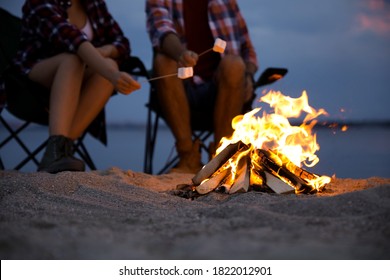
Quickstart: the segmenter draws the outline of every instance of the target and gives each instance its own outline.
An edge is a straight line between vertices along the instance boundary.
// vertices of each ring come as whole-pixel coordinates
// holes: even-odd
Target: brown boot
[[[73,148],[73,144],[72,140],[64,136],[60,135],[50,136],[47,145],[46,150],[37,171],[44,171],[50,173],[56,173],[64,171],[85,171],[85,166],[84,162],[80,160],[73,157],[71,150]]]

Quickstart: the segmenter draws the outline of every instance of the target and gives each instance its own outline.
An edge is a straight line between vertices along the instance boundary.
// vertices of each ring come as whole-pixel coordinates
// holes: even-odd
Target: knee
[[[69,53],[62,53],[60,56],[61,61],[60,65],[63,67],[64,67],[70,71],[75,71],[75,73],[79,71],[83,71],[85,67],[85,63],[82,61],[78,55]]]
[[[244,79],[245,69],[245,63],[241,57],[240,56],[232,55],[227,55],[222,58],[218,68],[218,74],[219,78],[225,81],[235,83]]]
[[[154,58],[153,65],[154,76],[158,76],[163,75],[174,73],[177,69],[178,66],[176,61],[169,57],[161,53],[157,53]]]

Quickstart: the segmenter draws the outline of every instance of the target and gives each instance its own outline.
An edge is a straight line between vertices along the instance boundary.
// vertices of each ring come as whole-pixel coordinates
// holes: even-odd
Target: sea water
[[[339,178],[367,178],[376,176],[390,178],[390,125],[365,124],[363,125],[352,125],[344,132],[339,130],[322,127],[316,128],[317,139],[320,149],[317,153],[320,160],[317,165],[306,170],[322,175],[335,176]],[[98,169],[102,170],[115,167],[125,170],[131,170],[143,173],[144,167],[145,135],[146,131],[145,125],[132,125],[111,125],[107,126],[108,142],[107,147],[91,136],[86,136],[85,143]],[[155,152],[153,167],[155,171],[159,170],[174,151],[174,140],[169,129],[160,125]],[[0,149],[0,155],[6,169],[12,169],[23,155],[22,151],[14,141]],[[22,138],[30,147],[34,147],[47,137],[47,128],[42,126],[34,126],[22,134]],[[26,172],[34,172],[36,168],[35,164],[30,163],[20,170]],[[0,139],[4,138],[7,132],[1,126],[0,131]],[[208,161],[207,154],[202,157],[204,164]],[[37,158],[43,157],[41,152]]]

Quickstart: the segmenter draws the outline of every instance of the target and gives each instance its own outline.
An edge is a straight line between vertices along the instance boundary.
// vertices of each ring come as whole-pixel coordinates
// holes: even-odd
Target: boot
[[[84,162],[72,156],[73,141],[65,136],[59,135],[54,136],[50,136],[47,145],[46,150],[37,171],[43,171],[51,173],[57,173],[63,171],[85,171],[85,166]]]

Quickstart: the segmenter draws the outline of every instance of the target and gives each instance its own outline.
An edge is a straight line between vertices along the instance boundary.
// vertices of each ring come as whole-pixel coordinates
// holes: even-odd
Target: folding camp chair
[[[0,150],[5,151],[7,146],[11,141],[15,141],[26,154],[24,158],[11,169],[21,170],[27,163],[31,161],[38,166],[39,162],[37,158],[38,154],[46,147],[47,139],[35,148],[29,148],[28,140],[23,140],[21,134],[28,128],[35,124],[46,126],[48,125],[49,112],[48,108],[49,98],[49,91],[45,88],[19,75],[14,73],[10,69],[2,73],[2,77],[5,82],[6,102],[5,109],[12,115],[22,122],[16,128],[14,124],[10,124],[1,111],[0,122],[9,134],[0,142]],[[98,116],[88,130],[92,133],[105,144],[107,140],[105,126],[104,109]],[[95,170],[96,167],[83,142],[85,134],[78,139],[74,145],[74,150],[76,154],[80,156],[91,170]],[[0,168],[5,169],[4,162],[0,158],[1,164]]]
[[[146,173],[153,174],[155,150],[160,122],[163,118],[157,99],[157,91],[152,80],[148,103],[146,104],[147,110],[147,115],[146,138],[144,160],[144,172]],[[194,141],[199,139],[200,143],[200,151],[208,154],[209,150],[205,143],[213,133],[212,121],[212,116],[205,114],[202,112],[191,111],[191,119],[192,137]],[[282,78],[286,74],[288,70],[284,68],[267,68],[258,78],[254,85],[254,91],[259,87],[272,83]],[[179,161],[179,156],[175,153],[170,155],[163,166],[159,168],[158,175],[166,172],[177,164]],[[255,97],[255,92],[252,99],[252,100],[244,105],[243,111],[248,112],[251,110],[253,101]],[[174,146],[173,144],[172,150],[174,150]]]
[[[0,140],[0,151],[4,152],[8,144],[14,140],[27,155],[11,169],[19,170],[25,166],[28,162],[32,161],[36,165],[40,164],[36,156],[46,147],[47,140],[43,141],[38,147],[30,148],[28,142],[21,137],[22,133],[33,124],[48,126],[48,117],[49,91],[42,86],[27,79],[14,72],[10,66],[18,46],[21,27],[21,20],[0,8],[0,76],[4,83],[5,96],[1,96],[0,113],[0,121],[5,130],[9,134]],[[106,134],[104,109],[87,130],[105,144],[107,140]],[[88,167],[92,170],[97,169],[89,154],[83,142],[85,134],[77,140],[74,146],[75,153],[79,155],[85,162]],[[4,116],[5,109],[22,123],[16,127],[12,124]],[[0,155],[0,169],[7,168]]]
[[[37,157],[46,146],[47,140],[32,148],[31,147],[29,139],[22,139],[21,134],[34,124],[48,126],[49,102],[49,91],[41,85],[35,83],[13,71],[11,66],[11,61],[14,56],[18,46],[21,23],[20,19],[8,13],[8,12],[0,8],[0,79],[4,80],[5,90],[6,96],[0,96],[0,121],[5,133],[9,133],[2,139],[0,139],[0,169],[12,169],[19,170],[23,168],[27,163],[31,162],[38,166],[39,162]],[[105,145],[107,144],[107,137],[104,108],[87,129],[86,131]],[[1,157],[1,153],[6,152],[11,152],[11,148],[7,150],[15,141],[25,153],[27,155],[12,168],[6,166]],[[143,64],[138,57],[131,57],[121,65],[121,71],[126,71],[132,75],[146,76],[147,73]],[[74,146],[75,153],[83,159],[88,168],[95,171],[96,167],[83,141],[86,134],[85,134],[77,140]],[[22,122],[19,126],[15,127],[4,115],[5,110]]]

